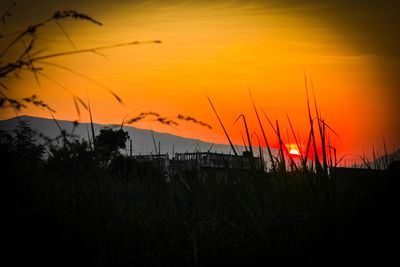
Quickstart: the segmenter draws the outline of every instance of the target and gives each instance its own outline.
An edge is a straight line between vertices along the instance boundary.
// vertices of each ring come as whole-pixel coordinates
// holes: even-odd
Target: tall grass
[[[31,132],[25,128],[13,137],[0,131],[0,159],[3,183],[13,190],[8,203],[11,208],[12,225],[6,228],[14,235],[8,244],[13,244],[12,259],[15,265],[25,260],[32,264],[70,265],[82,264],[102,266],[116,265],[167,266],[204,266],[217,265],[246,266],[258,264],[342,263],[353,260],[371,263],[371,257],[377,259],[383,264],[393,251],[389,240],[391,235],[398,227],[393,215],[398,201],[396,172],[388,171],[360,172],[342,175],[336,169],[342,158],[337,159],[336,150],[328,136],[336,134],[321,116],[314,95],[312,111],[308,90],[308,83],[306,75],[305,80],[309,133],[304,152],[288,114],[289,131],[285,142],[279,122],[273,123],[261,108],[264,119],[259,116],[257,105],[250,94],[251,101],[268,155],[262,162],[266,165],[262,170],[219,169],[181,170],[173,174],[151,162],[140,162],[116,153],[106,161],[101,161],[98,153],[90,103],[74,95],[73,100],[78,113],[81,106],[90,113],[91,137],[88,130],[88,142],[75,140],[59,125],[61,145],[50,146],[48,159],[39,158],[43,149],[35,145]],[[19,100],[8,97],[7,87],[2,81],[10,75],[22,70],[30,71],[38,81],[38,75],[46,76],[39,64],[62,69],[95,83],[91,79],[65,67],[46,62],[47,59],[81,53],[97,53],[102,50],[141,43],[134,42],[77,50],[66,32],[59,23],[63,18],[81,19],[97,25],[101,23],[84,14],[68,10],[56,13],[46,20],[28,27],[0,51],[0,93],[1,107],[8,105],[18,110],[29,103],[48,109],[57,123],[49,106],[33,96]],[[71,51],[41,55],[41,51],[35,51],[35,32],[50,22],[57,23],[73,47]],[[4,58],[15,45],[26,37],[30,40],[18,59],[5,64]],[[148,116],[163,124],[177,125],[176,121],[161,116],[157,113],[147,112],[121,122],[133,123]],[[212,101],[207,99],[235,155],[238,153]],[[289,155],[286,145],[293,139],[302,152],[298,163]],[[267,136],[268,124],[278,142],[278,155],[272,154],[271,141]],[[246,132],[248,149],[253,155],[251,135],[244,115],[240,115]],[[176,119],[195,123],[211,129],[208,124],[189,116],[178,115]],[[373,150],[373,154],[381,160],[384,167],[388,167],[388,158]],[[109,88],[97,84],[111,93],[116,100],[122,103],[122,99]],[[365,166],[372,168],[366,157],[362,156]],[[385,143],[382,154],[388,155]],[[259,142],[260,158],[263,151]],[[154,139],[154,146],[157,154],[157,146]],[[54,81],[61,88],[68,89]],[[0,17],[5,20],[7,15]]]
[[[218,264],[246,265],[259,263],[316,262],[334,252],[336,260],[347,254],[362,255],[351,246],[360,246],[368,252],[380,249],[361,235],[355,234],[361,229],[383,225],[374,225],[381,207],[388,208],[394,203],[387,203],[384,197],[385,187],[378,194],[373,186],[377,177],[352,182],[350,189],[345,179],[336,189],[334,202],[327,202],[325,185],[318,182],[319,177],[314,173],[286,173],[280,172],[273,174],[251,171],[226,170],[218,171],[184,171],[166,180],[162,170],[156,166],[121,158],[105,169],[93,164],[85,163],[84,158],[78,158],[69,163],[57,161],[52,164],[48,163],[36,176],[19,176],[15,200],[22,217],[18,217],[20,230],[24,233],[22,240],[32,241],[35,235],[30,225],[33,220],[46,221],[45,225],[35,225],[41,232],[43,243],[39,242],[32,251],[36,253],[55,244],[61,248],[55,255],[63,255],[72,260],[94,262],[98,265],[121,264],[160,265],[191,265],[204,266]],[[70,247],[78,246],[83,255],[69,253]],[[46,228],[50,226],[58,232],[56,237]],[[368,236],[374,236],[374,230],[370,229]],[[23,207],[35,207],[31,211]],[[58,263],[56,256],[53,263]]]
[[[18,236],[28,246],[16,252],[32,255],[34,261],[45,261],[54,265],[80,263],[95,265],[207,266],[212,265],[248,266],[258,264],[315,263],[368,262],[374,259],[383,262],[390,259],[392,248],[387,239],[397,227],[393,216],[397,195],[394,188],[395,181],[393,172],[368,170],[345,174],[339,172],[334,148],[330,141],[329,132],[336,134],[321,116],[314,98],[314,115],[307,95],[308,119],[310,126],[307,144],[299,161],[295,161],[289,154],[285,145],[291,138],[301,148],[299,139],[288,115],[291,136],[287,133],[287,141],[283,140],[282,130],[277,120],[274,125],[263,110],[264,117],[278,141],[279,151],[277,156],[268,151],[268,157],[271,162],[271,169],[199,169],[195,170],[185,169],[175,172],[170,172],[151,162],[139,162],[130,157],[115,154],[108,164],[101,164],[90,144],[70,139],[60,147],[55,146],[49,158],[34,166],[27,168],[24,162],[12,160],[18,157],[18,152],[8,148],[13,146],[12,139],[0,138],[2,161],[10,171],[5,179],[15,181],[16,191],[13,198]],[[251,101],[268,150],[270,143],[254,100]],[[210,98],[210,103],[234,152],[235,148]],[[241,114],[249,148],[253,147],[245,117]],[[41,256],[42,251],[47,251],[49,255]],[[92,132],[92,141],[96,138]]]
[[[77,165],[67,165],[58,170],[50,166],[36,176],[18,177],[18,190],[15,197],[18,211],[25,217],[18,217],[20,230],[24,235],[22,239],[33,243],[34,231],[31,225],[33,220],[46,221],[45,225],[35,225],[42,232],[41,241],[29,252],[38,253],[40,249],[49,249],[49,244],[60,246],[58,253],[71,259],[102,263],[98,265],[120,264],[181,265],[240,264],[283,262],[292,259],[296,261],[317,261],[324,256],[328,256],[332,250],[336,253],[353,253],[351,245],[362,245],[364,241],[370,248],[379,249],[367,239],[358,240],[353,231],[376,226],[370,221],[372,213],[374,222],[380,207],[389,208],[392,203],[386,203],[382,193],[376,194],[372,185],[374,180],[353,181],[350,189],[345,182],[338,187],[335,193],[334,208],[326,205],[323,188],[319,184],[315,175],[304,176],[290,173],[273,175],[233,171],[213,172],[188,171],[170,178],[165,182],[163,173],[154,166],[148,166],[128,161],[124,168],[105,171],[93,165],[86,169]],[[80,247],[83,256],[69,255],[70,247]],[[49,225],[58,232],[54,237],[48,229]],[[374,229],[370,229],[368,236],[374,235]],[[35,207],[31,211],[24,207]],[[22,183],[21,178],[29,180]],[[79,164],[77,159],[74,164]]]

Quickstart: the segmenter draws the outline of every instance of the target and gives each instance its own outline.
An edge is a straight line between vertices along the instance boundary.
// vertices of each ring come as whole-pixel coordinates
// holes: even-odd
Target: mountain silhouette
[[[215,144],[196,139],[187,138],[166,133],[162,133],[150,130],[137,128],[130,126],[123,126],[124,131],[127,131],[132,141],[133,155],[156,153],[154,143],[156,143],[157,151],[160,144],[160,153],[167,153],[171,156],[173,151],[178,153],[191,152],[204,152],[209,151],[227,154],[232,153],[230,145],[221,144]],[[20,120],[26,121],[34,131],[42,134],[52,139],[60,135],[60,130],[55,121],[51,119],[27,116],[20,116],[5,120],[0,121],[0,130],[11,132],[18,126]],[[89,135],[91,139],[91,128],[90,123],[80,123],[74,128],[74,121],[56,120],[60,127],[68,133],[74,135],[76,139],[83,140],[88,140]],[[111,125],[94,123],[94,129],[96,136],[102,128],[107,127],[114,129],[118,129],[121,125]],[[236,146],[241,154],[246,149],[242,146]],[[128,142],[126,151],[122,151],[122,154],[129,155],[129,145]],[[44,139],[38,138],[38,142],[44,142]],[[256,156],[258,153],[258,149],[254,149]]]

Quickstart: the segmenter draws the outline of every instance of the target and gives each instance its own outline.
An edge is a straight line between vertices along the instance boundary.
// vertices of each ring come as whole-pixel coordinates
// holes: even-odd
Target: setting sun
[[[291,149],[289,152],[289,154],[294,155],[300,155],[300,152],[296,149]]]
[[[376,262],[384,266],[397,260],[395,241],[399,223],[395,215],[399,193],[400,161],[400,130],[399,115],[400,85],[400,0],[345,1],[341,0],[119,0],[0,0],[0,160],[3,185],[13,195],[2,215],[10,233],[2,243],[12,245],[5,251],[13,265],[52,266],[59,264],[93,266],[234,266],[315,265],[327,262],[337,265],[345,262],[362,264]]]
[[[90,122],[88,113],[77,99],[90,100],[94,121],[98,123],[118,123],[133,110],[132,117],[144,112],[156,112],[173,119],[179,114],[189,115],[208,124],[213,128],[182,125],[174,127],[149,120],[136,121],[129,126],[158,131],[214,143],[229,143],[206,99],[211,98],[225,126],[233,125],[238,114],[245,113],[249,129],[261,137],[261,131],[251,106],[249,95],[250,90],[257,104],[271,119],[278,120],[282,129],[289,128],[284,113],[288,113],[300,142],[305,143],[309,132],[304,76],[308,77],[310,95],[315,94],[317,105],[329,125],[340,137],[333,136],[330,140],[340,155],[359,155],[372,152],[372,146],[382,146],[382,134],[391,149],[399,144],[399,129],[393,117],[396,112],[395,96],[398,86],[398,71],[394,56],[384,54],[396,50],[398,46],[381,47],[383,43],[364,40],[387,30],[348,36],[348,32],[357,33],[359,25],[350,23],[352,17],[336,11],[331,14],[342,14],[343,18],[332,17],[323,4],[305,4],[300,2],[289,6],[276,0],[267,5],[261,1],[192,2],[132,1],[114,3],[102,0],[93,5],[72,1],[70,8],[86,12],[103,24],[72,20],[49,23],[37,30],[32,54],[44,55],[137,41],[161,40],[161,43],[149,43],[83,54],[52,58],[35,63],[33,74],[24,68],[14,76],[10,75],[0,83],[11,90],[3,92],[11,99],[21,99],[35,95],[56,111],[54,115],[57,119]],[[15,6],[1,33],[12,33],[45,19],[63,7],[52,1],[39,0],[33,11],[22,5]],[[28,108],[19,110],[17,114],[51,118],[48,110],[27,104]],[[232,126],[228,131],[234,144],[242,144],[240,129]],[[12,108],[1,110],[0,119],[7,119],[16,116]],[[0,46],[5,47],[15,36],[6,34],[0,41]],[[293,155],[300,153],[298,148],[288,150]],[[20,51],[10,51],[7,56],[19,55]],[[267,132],[267,138],[274,139],[273,132]],[[117,102],[111,91],[123,100]],[[78,104],[81,109],[80,113],[75,110]],[[62,29],[56,24],[62,22]]]
[[[297,145],[295,144],[289,144],[287,145],[286,145],[288,153],[293,156],[298,156],[300,155],[300,151]]]

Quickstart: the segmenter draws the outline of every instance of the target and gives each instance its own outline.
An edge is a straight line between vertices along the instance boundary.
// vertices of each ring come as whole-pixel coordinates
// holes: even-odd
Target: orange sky
[[[43,73],[64,86],[83,99],[89,96],[95,121],[101,123],[120,123],[123,117],[134,109],[132,116],[140,112],[153,111],[172,118],[179,114],[189,115],[213,125],[212,130],[193,124],[183,123],[178,127],[165,126],[152,121],[138,122],[134,126],[215,142],[227,142],[207,99],[211,98],[235,143],[242,143],[240,131],[244,132],[241,123],[233,124],[240,113],[245,114],[251,130],[260,133],[248,93],[249,88],[258,106],[263,108],[270,118],[279,120],[285,136],[287,127],[286,112],[290,117],[293,124],[305,143],[309,131],[304,80],[304,72],[312,79],[319,108],[328,124],[340,135],[340,140],[333,137],[333,142],[341,154],[360,154],[382,146],[383,136],[391,149],[400,146],[399,122],[396,108],[399,62],[382,52],[380,46],[362,46],[357,34],[347,33],[367,26],[345,24],[347,17],[336,16],[337,21],[323,17],[318,5],[310,5],[308,0],[300,6],[261,5],[259,1],[245,2],[184,2],[172,1],[168,4],[141,1],[133,3],[126,1],[116,4],[108,4],[104,1],[71,1],[69,7],[67,1],[44,1],[39,1],[44,6],[34,15],[24,16],[30,3],[19,5],[13,10],[14,14],[8,23],[1,28],[1,33],[12,32],[18,28],[51,16],[54,10],[65,9],[75,9],[88,14],[104,23],[101,27],[82,21],[62,21],[63,26],[78,49],[88,48],[138,40],[161,40],[162,44],[145,44],[102,51],[105,57],[93,54],[83,54],[53,59],[46,61],[70,68],[111,89],[123,99],[124,104],[120,105],[106,90],[76,75],[45,64]],[[30,72],[20,72],[20,78],[10,77],[3,81],[11,90],[8,96],[17,98],[36,94],[58,112],[54,115],[59,119],[88,121],[87,113],[78,116],[70,95],[52,81],[40,75],[40,88]],[[73,49],[57,25],[49,24],[38,33],[37,49],[46,48],[45,54]],[[48,111],[33,107],[20,113],[49,118]],[[14,116],[13,110],[1,110],[0,120]],[[275,145],[275,138],[265,122],[271,141]],[[1,47],[11,39],[1,38]]]

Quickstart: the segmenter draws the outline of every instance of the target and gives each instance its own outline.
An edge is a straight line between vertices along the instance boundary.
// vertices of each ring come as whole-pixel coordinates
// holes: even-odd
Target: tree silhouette
[[[96,136],[94,140],[94,144],[96,155],[101,162],[107,163],[116,156],[120,155],[119,149],[126,149],[126,142],[129,137],[128,132],[121,129],[115,131],[110,128],[104,128],[100,130],[100,134]]]
[[[28,122],[21,120],[18,125],[13,134],[8,133],[1,131],[0,134],[0,160],[4,166],[1,171],[5,172],[11,171],[15,174],[33,172],[41,168],[43,162],[44,146],[37,143],[36,134],[31,128]]]

